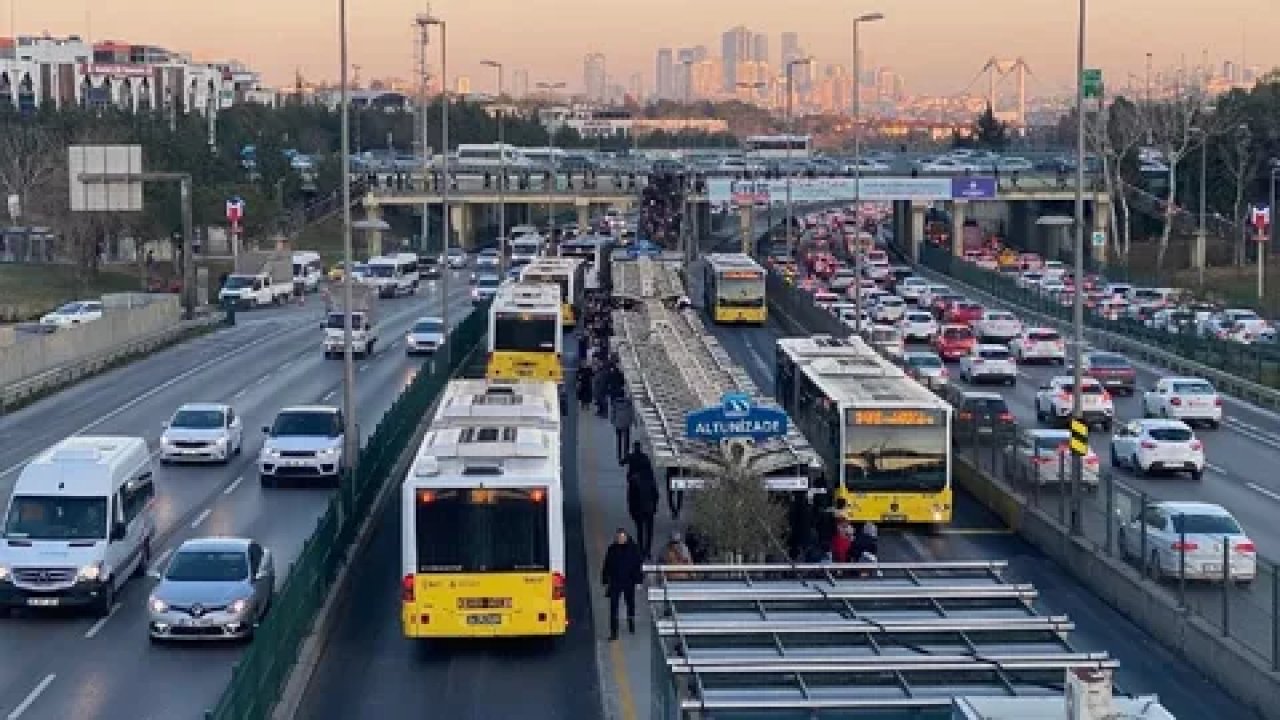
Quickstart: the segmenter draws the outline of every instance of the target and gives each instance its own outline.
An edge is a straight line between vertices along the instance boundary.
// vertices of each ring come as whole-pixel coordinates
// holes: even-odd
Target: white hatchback
[[[872,316],[877,322],[892,323],[898,322],[903,316],[906,306],[905,302],[900,296],[886,294],[879,297],[872,311]]]
[[[924,311],[913,310],[904,313],[898,325],[905,341],[910,342],[914,341],[929,342],[938,333],[938,325],[932,314]]]
[[[1003,345],[993,344],[979,344],[968,354],[961,357],[959,373],[962,380],[974,384],[986,381],[992,381],[1012,385],[1016,384],[1017,372],[1017,364],[1007,347]]]
[[[982,316],[974,325],[975,331],[980,340],[1000,341],[1007,342],[1019,336],[1023,331],[1023,326],[1021,322],[1013,313],[1001,310],[985,310]]]
[[[1132,421],[1116,428],[1111,439],[1111,462],[1114,467],[1127,466],[1137,473],[1143,475],[1160,471],[1179,472],[1189,472],[1193,480],[1200,480],[1205,466],[1205,458],[1203,444],[1186,423],[1177,420],[1155,419],[1141,419]]]
[[[1062,335],[1052,328],[1036,327],[1027,329],[1018,337],[1010,342],[1010,348],[1020,362],[1037,361],[1047,361],[1061,365],[1065,363],[1065,346]]]
[[[1203,422],[1215,429],[1221,424],[1223,416],[1222,399],[1212,384],[1203,379],[1191,377],[1170,377],[1160,379],[1152,389],[1143,394],[1143,417],[1157,417],[1181,420],[1189,423],[1196,422]]]
[[[920,277],[912,276],[905,278],[898,283],[896,289],[897,294],[909,303],[913,303],[917,302],[920,296],[929,286],[928,280]]]

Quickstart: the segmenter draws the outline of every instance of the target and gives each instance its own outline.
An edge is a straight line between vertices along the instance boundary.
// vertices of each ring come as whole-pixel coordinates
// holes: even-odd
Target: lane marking
[[[212,508],[206,508],[194,519],[190,525],[191,529],[195,529],[205,521],[212,513]]]
[[[269,374],[264,375],[258,379],[255,383],[255,385],[260,385],[265,383],[272,377],[272,373],[267,373]]]
[[[294,364],[294,361],[287,361],[279,366],[278,370],[284,370],[290,367]]]
[[[232,482],[228,486],[223,492],[224,495],[228,496],[234,493],[236,489],[240,486],[243,480],[243,476],[239,476]]]
[[[88,629],[84,635],[85,639],[90,639],[94,638],[121,607],[120,603],[115,603],[110,609],[108,614],[98,620]]]
[[[170,548],[163,551],[153,564],[149,571],[158,572],[164,567],[173,551],[174,549]]]
[[[1270,498],[1271,499],[1280,502],[1280,494],[1251,482],[1250,482],[1245,485],[1251,489]]]
[[[367,362],[364,363],[363,363],[359,366],[358,370],[362,372],[367,370],[369,366]]]
[[[331,390],[322,397],[322,401],[327,401],[333,398],[337,391],[335,390]]]
[[[22,716],[56,678],[56,674],[50,673],[39,683],[13,711],[8,714],[7,720],[16,720]]]
[[[1212,472],[1225,475],[1228,474],[1226,470],[1220,467],[1210,463],[1206,463],[1205,466],[1206,469]]]
[[[242,398],[247,392],[247,388],[237,391],[232,397],[233,400]]]

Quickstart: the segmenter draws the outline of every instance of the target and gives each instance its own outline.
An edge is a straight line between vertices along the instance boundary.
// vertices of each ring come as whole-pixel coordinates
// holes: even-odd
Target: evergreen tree
[[[972,136],[974,143],[977,147],[995,152],[1000,152],[1008,145],[1008,127],[996,118],[992,106],[988,104],[984,112],[977,117],[974,124]]]

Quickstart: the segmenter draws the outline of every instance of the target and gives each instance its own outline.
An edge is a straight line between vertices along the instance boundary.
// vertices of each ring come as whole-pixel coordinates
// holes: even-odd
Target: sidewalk
[[[635,528],[626,508],[626,488],[623,468],[616,462],[614,429],[607,419],[596,417],[592,409],[579,411],[575,402],[574,412],[579,412],[577,460],[579,464],[584,532],[595,629],[597,663],[605,720],[646,720],[650,717],[652,624],[649,617],[645,587],[637,587],[636,635],[627,634],[624,618],[620,621],[621,631],[618,641],[608,641],[609,602],[599,581],[605,551],[616,529],[622,527],[634,536]],[[675,528],[663,498],[656,521],[652,553],[657,557]],[[638,439],[634,428],[632,439]]]

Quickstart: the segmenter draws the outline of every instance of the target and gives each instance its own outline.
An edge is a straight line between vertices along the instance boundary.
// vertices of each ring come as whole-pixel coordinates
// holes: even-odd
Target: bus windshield
[[[553,352],[556,348],[555,341],[560,329],[559,318],[531,315],[524,313],[497,313],[494,322],[493,350],[497,351],[516,352]]]
[[[563,275],[557,275],[528,273],[521,279],[525,282],[536,284],[555,284],[559,286],[561,290],[561,299],[562,303],[569,303],[571,300],[568,286],[569,280],[567,276]]]
[[[763,307],[765,303],[765,291],[763,275],[753,278],[719,277],[717,284],[717,304],[726,307]]]
[[[445,572],[484,572],[545,571],[550,569],[549,522],[545,488],[488,490],[450,489],[420,492],[415,511],[417,571],[422,573]]]
[[[845,488],[854,492],[896,491],[937,492],[944,490],[947,483],[947,439],[945,426],[878,426],[858,425],[845,428],[844,461]]]

